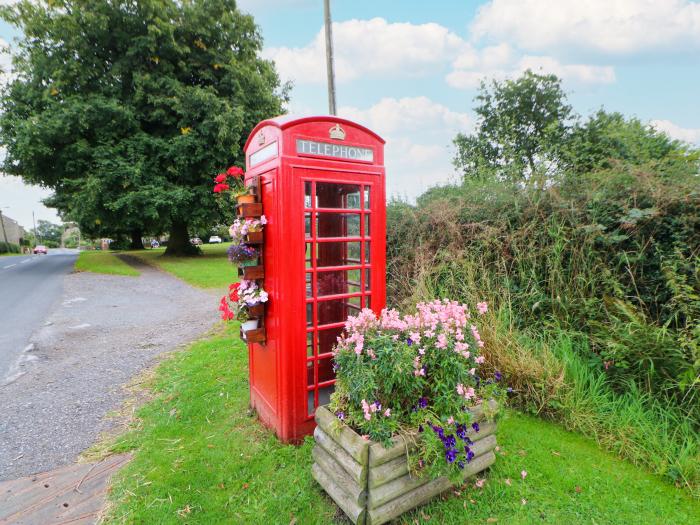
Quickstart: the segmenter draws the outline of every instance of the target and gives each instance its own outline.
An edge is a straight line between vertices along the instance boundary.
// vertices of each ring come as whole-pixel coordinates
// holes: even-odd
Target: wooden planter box
[[[266,343],[266,334],[264,326],[256,329],[246,331],[240,330],[240,336],[242,340],[248,343]]]
[[[394,445],[386,449],[379,443],[366,440],[344,424],[338,432],[337,418],[323,405],[317,409],[315,418],[317,425],[314,434],[316,443],[313,449],[314,463],[312,467],[312,475],[355,525],[381,525],[426,502],[454,486],[447,477],[435,478],[410,476],[406,453],[416,446],[401,437],[393,438]],[[464,468],[463,480],[488,468],[495,460],[496,422],[483,422],[478,433],[471,428],[467,432],[474,445],[470,447],[476,456]],[[484,421],[484,415],[480,405],[471,410],[475,421]]]
[[[265,303],[259,303],[248,307],[248,314],[249,318],[254,319],[259,319],[264,317],[265,309]]]
[[[238,267],[238,274],[247,280],[256,280],[263,279],[265,274],[264,271],[264,266],[260,265],[255,266],[250,266]]]
[[[238,215],[244,217],[260,217],[263,213],[263,208],[262,203],[247,203],[243,204],[237,204],[238,211]]]
[[[263,231],[259,231],[257,232],[249,232],[246,236],[245,242],[248,244],[259,245],[259,244],[263,244],[264,237],[263,236]]]

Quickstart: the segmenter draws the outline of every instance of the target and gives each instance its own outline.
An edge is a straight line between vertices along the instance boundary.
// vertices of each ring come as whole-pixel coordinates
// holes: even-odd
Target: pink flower
[[[418,353],[421,355],[425,355],[425,351],[426,352],[424,348],[419,348]]]
[[[482,479],[478,479],[475,483],[475,485],[477,488],[481,488],[484,486],[485,480],[486,479],[480,478]]]
[[[387,408],[384,413],[385,418],[386,417],[389,417],[391,414],[391,409]]]
[[[474,375],[475,375],[475,368],[471,368],[470,370],[469,368],[469,374]]]
[[[454,419],[451,415],[446,422],[451,425],[452,424],[454,424]]]
[[[526,472],[528,471],[522,470],[521,473],[521,478],[524,480],[526,477],[528,473]]]
[[[446,348],[448,344],[447,336],[444,334],[440,334],[438,337],[437,344],[436,342],[436,347],[442,349]]]
[[[479,364],[483,364],[485,361],[485,357],[483,356],[478,356],[475,360],[476,363]]]
[[[267,220],[264,214],[260,218],[260,222],[262,225],[266,225],[267,224]]]
[[[479,302],[481,303],[477,303],[477,310],[480,315],[481,315],[485,314],[488,310],[488,306],[486,302]]]
[[[512,479],[509,478],[505,479],[505,484],[509,486],[511,486],[512,481],[510,480]]]

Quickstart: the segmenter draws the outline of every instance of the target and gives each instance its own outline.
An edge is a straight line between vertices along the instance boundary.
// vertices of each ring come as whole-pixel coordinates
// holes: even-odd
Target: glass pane
[[[337,328],[333,328],[324,330],[319,330],[318,332],[319,350],[318,355],[321,355],[331,353],[337,342],[338,337],[340,337],[344,330],[344,327]]]
[[[314,379],[314,371],[313,366],[314,362],[315,361],[311,360],[307,362],[307,386],[311,386],[315,384]]]
[[[306,288],[306,297],[309,298],[313,297],[312,278],[312,274],[308,272],[307,272],[305,276]]]
[[[328,385],[330,386],[323,387],[319,389],[319,406],[327,405],[330,401],[330,397],[334,390],[334,385]]]
[[[319,238],[327,237],[356,237],[360,236],[360,215],[352,213],[321,212],[317,214],[316,233]]]
[[[366,186],[365,185],[364,192],[364,206],[365,210],[370,208],[370,187]]]
[[[321,359],[318,362],[318,381],[319,383],[335,379],[335,374],[332,367],[332,356],[327,358]]]
[[[311,208],[312,206],[312,183],[310,182],[305,182],[304,185],[304,207],[307,208]]]
[[[365,263],[369,263],[370,261],[370,242],[368,241],[366,242],[365,243]]]
[[[371,308],[371,297],[372,296],[369,295],[365,296],[365,308]]]
[[[317,266],[319,267],[360,265],[360,242],[352,241],[354,242],[328,242],[318,243],[316,248],[317,252]]]
[[[312,415],[313,415],[315,411],[314,398],[314,390],[309,390],[307,396],[307,414],[311,416]]]
[[[306,308],[306,326],[309,327],[313,325],[313,303],[307,303]]]
[[[371,280],[370,269],[366,269],[365,272],[365,291],[370,290],[371,288]]]
[[[360,185],[330,183],[326,182],[316,182],[316,192],[318,208],[335,208],[360,209]]]
[[[319,272],[317,275],[317,292],[318,296],[324,296],[351,293],[356,293],[361,291],[361,285],[359,281],[359,270],[337,270],[339,271]]]
[[[356,297],[346,298],[344,301],[348,308],[348,315],[355,315],[362,308],[361,303],[361,297]]]
[[[369,213],[364,215],[365,220],[364,229],[364,235],[365,237],[369,237],[371,236],[370,221],[370,217]]]
[[[314,354],[314,346],[313,342],[314,336],[313,332],[308,332],[307,335],[307,357],[312,357]]]
[[[311,237],[311,214],[312,213],[308,212],[304,214],[305,224],[305,235],[306,239]]]
[[[312,261],[313,258],[314,244],[310,242],[307,242],[306,245],[305,256],[306,268],[310,268],[313,266]]]

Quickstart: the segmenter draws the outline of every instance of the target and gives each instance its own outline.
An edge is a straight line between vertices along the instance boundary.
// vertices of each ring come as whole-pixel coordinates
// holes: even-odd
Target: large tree
[[[233,0],[53,0],[42,2],[24,1],[2,10],[2,17],[24,33],[13,59],[14,78],[3,91],[0,139],[7,149],[4,170],[53,189],[54,197],[49,200],[66,218],[77,221],[86,234],[139,237],[146,233],[170,232],[169,253],[188,251],[189,245],[188,227],[216,224],[220,214],[211,193],[211,175],[233,163],[243,164],[242,146],[250,129],[261,119],[281,113],[287,90],[281,86],[273,64],[259,57],[263,41],[251,16],[240,13]]]
[[[566,142],[573,123],[572,107],[567,103],[560,79],[553,75],[539,75],[528,70],[521,77],[511,80],[482,82],[476,101],[475,111],[478,117],[475,132],[469,135],[459,134],[454,141],[457,148],[455,166],[463,172],[465,177],[495,177],[499,179],[519,182],[526,181],[542,186],[556,170],[562,155],[561,149]]]

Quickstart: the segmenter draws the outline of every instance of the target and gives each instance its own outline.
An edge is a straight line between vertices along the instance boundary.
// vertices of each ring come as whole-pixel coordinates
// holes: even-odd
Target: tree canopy
[[[281,84],[272,63],[261,58],[262,39],[252,17],[239,11],[234,0],[113,0],[98,2],[87,0],[57,0],[35,3],[26,0],[1,10],[2,18],[20,28],[24,35],[13,58],[14,78],[1,95],[0,138],[7,148],[4,170],[55,190],[48,204],[56,207],[65,218],[76,221],[87,236],[130,236],[135,240],[146,234],[170,233],[169,253],[178,253],[189,249],[188,227],[217,224],[221,213],[211,194],[211,176],[233,163],[244,164],[242,148],[249,131],[259,120],[282,113],[287,91]]]

